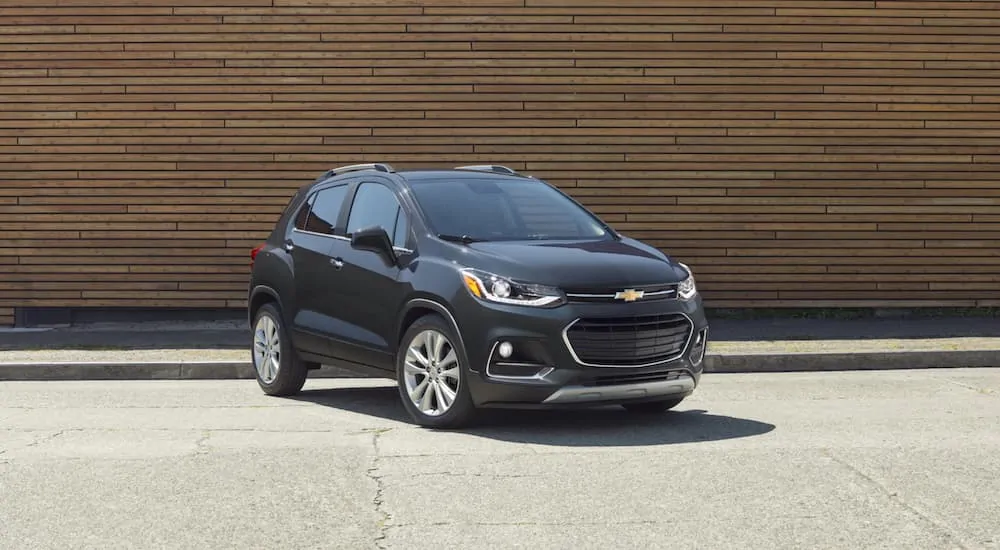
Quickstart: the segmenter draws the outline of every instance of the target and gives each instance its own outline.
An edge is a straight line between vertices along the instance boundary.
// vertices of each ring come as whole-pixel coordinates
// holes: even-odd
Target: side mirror
[[[351,236],[351,243],[352,247],[359,249],[372,251],[383,255],[394,265],[397,261],[397,257],[391,241],[385,229],[378,226],[374,226],[355,231]]]

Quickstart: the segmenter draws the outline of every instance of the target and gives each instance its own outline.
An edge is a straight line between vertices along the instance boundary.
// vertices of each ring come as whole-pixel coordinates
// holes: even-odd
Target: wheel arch
[[[454,332],[459,344],[464,350],[465,346],[460,329],[454,315],[441,299],[426,297],[417,297],[407,301],[400,314],[395,339],[397,349],[401,342],[402,338],[409,326],[418,319],[428,314],[437,314],[441,316]]]
[[[272,288],[266,285],[257,285],[252,289],[248,305],[248,322],[251,328],[253,327],[254,319],[262,306],[268,303],[275,303],[279,309],[279,313],[284,317],[285,313],[281,299],[276,291]]]

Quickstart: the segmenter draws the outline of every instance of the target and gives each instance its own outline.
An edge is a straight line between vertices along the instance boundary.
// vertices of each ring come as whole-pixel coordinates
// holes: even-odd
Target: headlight
[[[690,300],[697,294],[697,290],[694,276],[690,269],[687,265],[680,263],[680,264],[688,273],[688,277],[678,285],[678,295],[681,300]]]
[[[473,269],[462,269],[461,273],[467,290],[477,298],[497,303],[539,307],[555,307],[562,304],[565,300],[561,291],[555,287],[517,282],[505,277]]]

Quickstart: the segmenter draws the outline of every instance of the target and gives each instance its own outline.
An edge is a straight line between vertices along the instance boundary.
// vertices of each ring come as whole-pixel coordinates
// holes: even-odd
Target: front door
[[[399,306],[408,293],[409,284],[405,276],[408,258],[407,246],[411,243],[409,221],[394,192],[387,186],[374,182],[363,182],[358,187],[347,219],[346,230],[348,238],[355,230],[379,226],[386,230],[399,255],[399,263],[392,263],[384,255],[370,251],[346,247],[342,256],[343,264],[340,276],[345,292],[341,294],[345,309],[345,319],[352,328],[352,341],[357,361],[388,370],[394,369],[393,358],[396,351],[396,341],[390,341],[395,333]]]

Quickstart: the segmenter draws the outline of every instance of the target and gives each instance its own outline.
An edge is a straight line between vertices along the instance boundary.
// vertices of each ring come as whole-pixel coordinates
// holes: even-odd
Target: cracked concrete
[[[791,374],[707,375],[697,393],[673,413],[648,417],[629,416],[618,409],[576,412],[496,412],[479,427],[461,432],[423,430],[409,424],[393,387],[371,380],[310,380],[302,394],[288,400],[263,396],[253,381],[0,383],[0,546],[6,550],[77,547],[262,548],[608,548],[690,547],[695,548],[1000,548],[1000,399],[1000,369]]]
[[[379,472],[380,461],[379,446],[379,439],[382,434],[389,430],[372,430],[372,442],[373,452],[371,465],[366,472],[367,476],[375,483],[375,490],[372,502],[376,512],[380,517],[378,524],[378,534],[375,539],[375,543],[378,548],[386,548],[385,541],[392,517],[385,509],[384,494],[385,496],[385,487],[382,476]]]
[[[78,430],[61,430],[56,433],[37,439],[24,447],[34,447],[44,443],[55,439],[63,435],[69,431],[80,431]]]
[[[207,445],[212,433],[209,429],[202,432],[201,437],[195,442],[196,452],[198,454],[207,454],[211,451]]]
[[[846,459],[839,457],[828,449],[823,453],[874,487],[891,501],[908,511],[931,528],[941,533],[954,548],[969,549],[969,543],[943,520],[936,519],[926,512],[908,503],[897,492],[892,490]]]

